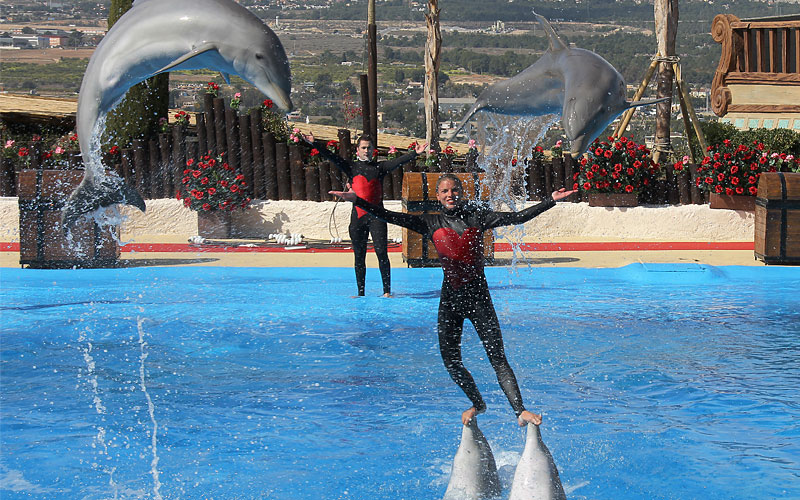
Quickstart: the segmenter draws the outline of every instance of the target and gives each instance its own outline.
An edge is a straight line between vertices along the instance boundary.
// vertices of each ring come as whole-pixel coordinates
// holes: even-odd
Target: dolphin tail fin
[[[98,184],[91,182],[82,182],[70,196],[62,211],[62,223],[65,227],[69,227],[83,215],[104,207],[119,203],[135,206],[144,212],[146,208],[145,203],[140,194],[132,187],[126,184],[120,177],[110,175]]]
[[[640,100],[628,103],[627,109],[637,107],[657,104],[661,102],[665,102],[671,100],[671,97],[662,97],[664,98]]]
[[[217,50],[216,44],[209,42],[202,44],[178,58],[152,74],[159,74],[168,71],[182,63],[205,52],[212,50]]]
[[[532,10],[534,15],[542,26],[547,34],[549,43],[549,47],[551,51],[564,50],[568,49],[567,45],[560,38],[557,34],[552,26],[547,19]]]
[[[477,101],[467,113],[463,119],[459,122],[458,126],[450,135],[445,146],[449,145],[455,137],[463,128],[470,119],[481,109]]]

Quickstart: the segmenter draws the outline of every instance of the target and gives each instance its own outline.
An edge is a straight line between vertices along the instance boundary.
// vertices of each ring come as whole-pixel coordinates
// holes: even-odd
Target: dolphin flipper
[[[230,85],[230,76],[228,73],[224,72],[220,72],[220,74],[223,79],[227,85]]]
[[[97,184],[93,182],[82,182],[71,195],[62,211],[62,222],[64,226],[68,227],[83,215],[94,211],[100,208],[118,203],[132,205],[144,212],[146,208],[144,200],[136,190],[127,184],[118,176],[109,175]]]
[[[215,43],[207,42],[196,47],[189,52],[176,59],[167,65],[155,72],[154,74],[158,74],[163,72],[167,72],[178,65],[183,63],[192,58],[212,50],[218,50],[218,47]]]

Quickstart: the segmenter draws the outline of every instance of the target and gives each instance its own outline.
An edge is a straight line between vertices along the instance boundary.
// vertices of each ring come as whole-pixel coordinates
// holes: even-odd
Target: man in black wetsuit
[[[408,214],[392,212],[358,197],[355,192],[330,192],[386,221],[413,230],[432,240],[440,259],[444,274],[438,316],[438,333],[441,356],[450,376],[472,402],[472,407],[462,413],[462,422],[466,425],[475,415],[485,411],[486,406],[472,376],[462,363],[461,339],[464,320],[470,318],[485,349],[500,384],[521,425],[529,423],[541,424],[541,416],[525,409],[515,376],[506,358],[499,323],[493,306],[483,268],[483,231],[506,225],[521,224],[555,206],[556,201],[575,193],[562,188],[545,201],[518,212],[494,212],[481,205],[461,202],[462,189],[461,181],[454,175],[444,173],[437,182],[437,198],[443,208],[440,214]]]
[[[380,162],[374,160],[374,143],[368,135],[362,135],[357,142],[357,161],[350,161],[332,153],[325,147],[315,145],[322,156],[331,162],[346,175],[352,188],[356,195],[374,205],[383,206],[383,178],[391,171],[413,160],[424,151],[426,144],[418,144],[413,151],[391,160]],[[378,262],[383,284],[383,297],[391,296],[391,268],[387,247],[387,223],[371,215],[362,209],[354,207],[352,211],[349,232],[353,247],[355,272],[359,296],[365,296],[366,258],[368,236],[372,236],[373,246]],[[303,137],[313,145],[314,136],[310,134]]]

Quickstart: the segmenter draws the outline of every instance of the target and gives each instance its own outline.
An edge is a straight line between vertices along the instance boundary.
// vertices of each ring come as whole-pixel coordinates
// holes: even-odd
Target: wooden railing
[[[719,117],[731,112],[800,112],[800,103],[738,104],[732,102],[732,95],[729,85],[736,84],[800,85],[800,20],[775,20],[741,21],[735,15],[723,14],[716,16],[712,23],[711,33],[714,40],[722,45],[721,58],[712,83],[712,109]]]

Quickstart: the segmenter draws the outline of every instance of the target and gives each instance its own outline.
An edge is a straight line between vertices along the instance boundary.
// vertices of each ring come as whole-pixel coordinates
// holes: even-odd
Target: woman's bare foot
[[[392,294],[390,293],[384,293],[383,296],[385,298],[391,298],[392,296]]]
[[[525,410],[518,416],[518,422],[520,426],[524,426],[528,424],[528,423],[532,423],[539,426],[542,422],[542,416],[531,412],[526,410]]]
[[[462,417],[461,418],[463,425],[468,425],[471,420],[477,415],[477,411],[475,407],[470,407],[470,408],[462,413]]]

